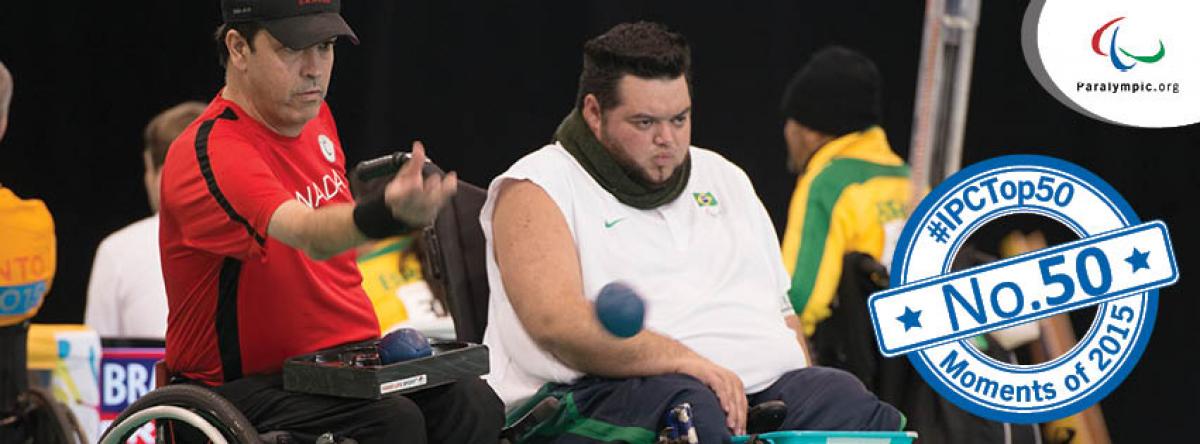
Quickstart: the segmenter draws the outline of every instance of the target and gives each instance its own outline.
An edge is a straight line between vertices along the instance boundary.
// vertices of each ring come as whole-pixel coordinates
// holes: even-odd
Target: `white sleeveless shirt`
[[[575,241],[582,273],[583,296],[593,301],[601,287],[614,280],[626,281],[646,300],[645,327],[676,340],[701,355],[739,375],[748,394],[764,390],[786,372],[806,366],[807,361],[793,331],[786,326],[783,316],[793,313],[786,295],[790,284],[783,263],[773,224],[744,171],[712,151],[690,147],[692,169],[686,189],[675,201],[647,211],[624,205],[599,185],[561,145],[549,145],[522,158],[490,184],[480,218],[487,243],[487,271],[491,291],[484,343],[490,348],[490,374],[487,381],[510,409],[529,398],[546,382],[571,383],[583,375],[536,346],[519,321],[506,294],[494,255],[493,214],[499,190],[506,180],[528,180],[541,187],[558,206]]]

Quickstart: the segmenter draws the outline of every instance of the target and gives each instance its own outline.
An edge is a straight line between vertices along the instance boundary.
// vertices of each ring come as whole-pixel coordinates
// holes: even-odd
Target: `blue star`
[[[1141,252],[1135,247],[1130,257],[1129,257],[1124,260],[1132,266],[1132,272],[1137,273],[1135,272],[1141,269],[1148,269],[1150,268],[1147,262],[1149,251]]]
[[[905,313],[896,319],[903,323],[906,332],[910,329],[915,327],[920,328],[921,326],[919,319],[919,317],[922,311],[912,311],[909,307],[905,306]]]

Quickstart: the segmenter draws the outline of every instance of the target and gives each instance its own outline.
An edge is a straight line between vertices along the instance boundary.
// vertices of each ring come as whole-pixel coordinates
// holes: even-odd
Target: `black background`
[[[907,156],[924,10],[924,2],[847,0],[839,2],[756,1],[751,2],[633,1],[348,1],[343,12],[362,40],[362,46],[340,44],[329,98],[350,163],[407,147],[412,139],[424,140],[435,162],[482,186],[522,155],[544,144],[573,103],[583,41],[620,22],[641,19],[660,21],[690,38],[694,61],[694,145],[715,149],[746,169],[780,231],[795,178],[787,173],[777,101],[788,78],[814,50],[833,42],[859,49],[876,60],[885,79],[885,126],[896,152]],[[141,129],[160,110],[186,99],[209,101],[223,82],[211,37],[220,19],[216,0],[155,2],[0,2],[0,57],[15,75],[16,87],[8,135],[0,145],[0,181],[22,196],[43,198],[55,216],[59,242],[59,270],[38,322],[81,322],[92,255],[103,236],[150,213],[141,182]],[[1195,244],[1193,202],[1200,193],[1200,172],[1193,161],[1200,146],[1200,128],[1136,129],[1096,122],[1073,112],[1047,94],[1028,72],[1020,47],[1020,25],[1027,1],[985,1],[978,33],[963,163],[1014,153],[1051,155],[1079,164],[1109,181],[1145,220],[1162,219],[1170,226],[1180,268],[1188,271]],[[1115,442],[1145,442],[1180,437],[1197,416],[1200,385],[1195,368],[1197,304],[1187,278],[1162,292],[1154,335],[1138,367],[1102,404]]]

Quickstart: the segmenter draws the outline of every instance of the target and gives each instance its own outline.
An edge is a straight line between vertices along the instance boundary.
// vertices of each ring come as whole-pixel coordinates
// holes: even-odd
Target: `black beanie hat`
[[[839,46],[830,46],[815,53],[809,62],[794,75],[785,92],[782,105],[784,115],[811,129],[835,136],[839,136],[862,130],[879,123],[882,111],[880,75],[874,63],[858,52]]]

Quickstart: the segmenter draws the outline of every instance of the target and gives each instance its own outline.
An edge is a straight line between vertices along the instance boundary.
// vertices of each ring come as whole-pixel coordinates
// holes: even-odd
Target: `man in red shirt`
[[[372,305],[361,287],[352,248],[367,241],[428,225],[456,187],[455,173],[422,178],[424,147],[414,142],[413,157],[379,193],[354,201],[345,176],[345,160],[332,115],[324,100],[331,75],[336,37],[358,40],[341,16],[339,0],[221,0],[224,22],[216,36],[227,83],[205,111],[170,147],[162,172],[160,243],[169,308],[166,365],[175,376],[209,386],[233,402],[261,432],[280,430],[316,435],[327,433],[367,442],[497,442],[504,415],[498,397],[480,380],[468,380],[406,396],[373,401],[348,400],[283,391],[279,372],[285,358],[347,343],[377,338],[380,334]]]

